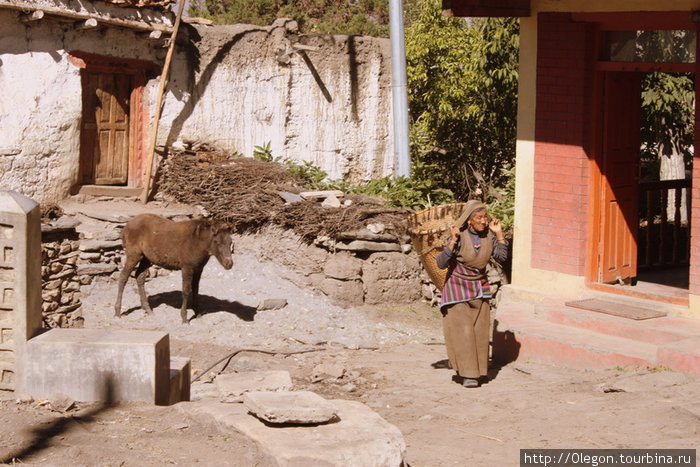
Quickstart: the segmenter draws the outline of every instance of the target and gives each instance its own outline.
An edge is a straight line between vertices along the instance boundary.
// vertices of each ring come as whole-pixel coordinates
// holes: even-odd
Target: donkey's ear
[[[207,233],[213,230],[210,220],[200,220],[198,223],[197,221],[194,231],[196,238],[202,238],[207,235]]]

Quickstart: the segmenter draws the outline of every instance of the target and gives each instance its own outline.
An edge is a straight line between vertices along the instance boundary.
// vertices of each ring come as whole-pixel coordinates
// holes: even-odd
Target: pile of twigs
[[[159,177],[159,191],[179,202],[203,207],[214,218],[228,222],[236,233],[254,233],[267,225],[274,224],[294,231],[305,241],[310,242],[323,235],[334,239],[342,232],[358,230],[369,223],[383,223],[390,232],[403,236],[406,232],[406,217],[410,211],[383,207],[378,199],[359,196],[347,196],[353,201],[350,206],[338,208],[323,208],[319,202],[311,200],[286,205],[279,193],[283,191],[298,193],[305,191],[303,181],[289,173],[285,165],[248,158],[223,158],[211,153],[186,151],[175,154],[170,154]]]

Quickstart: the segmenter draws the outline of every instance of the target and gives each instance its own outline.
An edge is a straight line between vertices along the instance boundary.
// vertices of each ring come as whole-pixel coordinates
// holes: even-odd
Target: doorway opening
[[[605,31],[601,39],[603,53],[598,67],[600,106],[599,167],[601,179],[598,204],[600,215],[597,240],[598,266],[594,282],[622,289],[629,294],[666,298],[676,301],[687,300],[689,279],[692,166],[695,132],[695,31]]]
[[[80,149],[78,177],[72,192],[95,195],[136,196],[141,192],[144,175],[144,162],[146,158],[148,126],[148,110],[145,97],[145,88],[147,80],[159,72],[159,68],[153,63],[141,60],[117,58],[92,54],[80,51],[71,51],[71,62],[81,69],[82,111],[80,126]]]

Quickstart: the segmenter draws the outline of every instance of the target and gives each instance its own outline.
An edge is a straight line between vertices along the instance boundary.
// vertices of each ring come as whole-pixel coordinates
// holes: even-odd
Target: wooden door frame
[[[70,59],[73,64],[82,70],[104,73],[125,74],[131,75],[133,79],[130,97],[129,122],[129,138],[127,187],[138,188],[143,187],[145,161],[147,153],[148,124],[149,120],[149,110],[147,105],[145,88],[147,81],[150,77],[157,76],[161,69],[154,63],[142,60],[117,58],[93,54],[81,51],[70,51]],[[80,179],[77,184],[83,184]]]
[[[601,232],[601,193],[604,175],[602,171],[603,153],[603,89],[605,72],[671,72],[694,73],[696,78],[700,77],[700,25],[691,22],[689,12],[658,12],[654,13],[622,13],[572,14],[573,20],[595,23],[594,41],[589,45],[595,56],[592,64],[593,80],[592,84],[591,127],[592,155],[589,159],[589,198],[587,238],[584,281],[587,287],[591,289],[644,298],[658,299],[658,296],[652,296],[627,288],[621,288],[598,282],[599,272],[601,266],[599,258],[599,240]],[[696,63],[653,63],[607,62],[598,60],[602,31],[617,30],[636,30],[675,29],[696,30]],[[696,103],[695,148],[699,148],[700,136],[700,129],[697,124],[700,119],[700,87],[696,81],[695,91]],[[668,302],[688,306],[688,299],[669,298]],[[693,261],[691,252],[691,266]]]

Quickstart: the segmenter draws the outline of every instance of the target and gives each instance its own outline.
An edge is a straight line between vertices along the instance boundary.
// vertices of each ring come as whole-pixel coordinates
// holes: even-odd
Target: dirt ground
[[[126,286],[123,318],[112,318],[116,283],[102,280],[83,289],[84,326],[163,330],[170,333],[171,355],[191,357],[194,375],[193,400],[205,393],[218,372],[287,369],[297,389],[312,390],[328,399],[360,400],[402,431],[407,445],[406,460],[410,466],[518,466],[520,448],[697,448],[700,443],[700,378],[661,369],[614,368],[584,372],[531,361],[516,362],[491,369],[491,380],[478,389],[466,389],[452,381],[452,371],[446,368],[439,311],[423,303],[399,306],[344,308],[330,303],[324,296],[299,288],[284,279],[286,273],[280,265],[260,262],[247,251],[236,251],[234,268],[227,272],[213,260],[205,269],[201,285],[202,303],[207,312],[187,325],[179,323],[180,273],[159,276],[146,283],[154,313],[146,316],[140,308],[133,278]],[[125,403],[108,407],[83,403],[69,405],[59,395],[46,401],[18,401],[14,395],[0,402],[0,463],[32,465],[98,465],[111,466],[185,464],[253,466],[270,466],[270,459],[245,437],[187,417],[178,407],[158,407],[140,403]],[[286,298],[288,306],[275,310],[256,310],[257,304],[265,298]],[[224,356],[244,348],[226,366],[224,362],[209,368]],[[335,367],[336,375],[321,374],[322,365]]]

